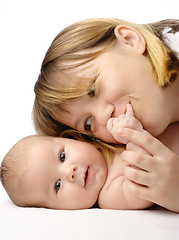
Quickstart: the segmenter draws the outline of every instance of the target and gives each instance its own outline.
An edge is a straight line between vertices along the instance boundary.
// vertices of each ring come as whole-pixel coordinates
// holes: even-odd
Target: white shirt
[[[171,29],[170,28],[166,28],[163,33],[165,43],[173,50],[176,51],[178,59],[179,57],[179,32],[175,33],[176,34],[170,33],[167,32]]]

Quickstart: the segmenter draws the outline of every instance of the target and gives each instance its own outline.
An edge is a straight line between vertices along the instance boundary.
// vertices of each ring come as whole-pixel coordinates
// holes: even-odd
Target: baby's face
[[[21,187],[20,191],[24,200],[27,205],[33,205],[37,204],[38,206],[56,209],[77,209],[90,208],[97,200],[99,193],[105,182],[107,173],[106,164],[101,153],[94,147],[90,144],[74,140],[62,138],[42,137],[36,137],[31,141],[29,141],[27,149],[27,169],[21,181]]]

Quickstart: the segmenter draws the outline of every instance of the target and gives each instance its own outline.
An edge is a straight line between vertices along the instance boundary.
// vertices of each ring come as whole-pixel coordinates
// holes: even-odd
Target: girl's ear
[[[143,55],[146,49],[146,42],[144,38],[137,30],[130,26],[126,25],[119,25],[115,27],[114,32],[114,33],[119,44],[120,44],[122,40],[124,44],[127,45],[132,48],[138,53]]]

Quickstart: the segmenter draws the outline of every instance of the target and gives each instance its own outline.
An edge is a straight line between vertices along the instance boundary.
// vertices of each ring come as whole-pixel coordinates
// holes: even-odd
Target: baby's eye
[[[58,191],[60,190],[61,184],[61,179],[60,179],[56,182],[55,186],[55,190]]]
[[[87,118],[89,119],[86,119],[84,124],[84,128],[86,131],[90,131],[91,133],[91,118]]]
[[[91,85],[89,90],[88,95],[91,97],[95,96],[95,81],[97,80],[93,81]]]
[[[60,154],[60,161],[63,163],[65,161],[66,155],[64,151],[63,150]]]

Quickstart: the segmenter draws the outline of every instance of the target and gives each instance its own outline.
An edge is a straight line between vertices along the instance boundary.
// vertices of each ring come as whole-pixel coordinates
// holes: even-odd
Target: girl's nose
[[[69,165],[71,166],[67,167],[66,172],[66,177],[67,177],[69,181],[74,182],[75,180],[75,178],[77,167],[76,165]]]
[[[105,102],[102,101],[98,102],[94,108],[94,116],[99,124],[103,126],[106,126],[107,125],[107,121],[111,118],[114,111],[114,109],[113,105],[104,101]]]

